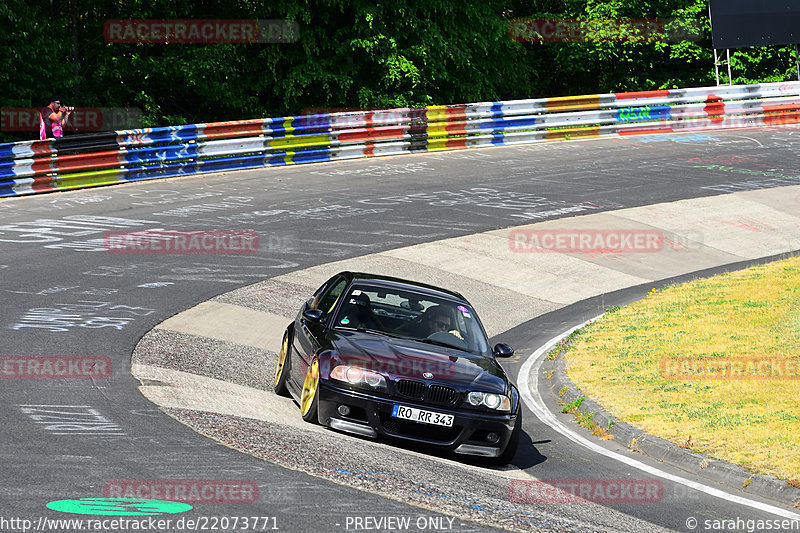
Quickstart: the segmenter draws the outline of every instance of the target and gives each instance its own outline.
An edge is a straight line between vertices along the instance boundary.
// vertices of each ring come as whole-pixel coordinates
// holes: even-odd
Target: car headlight
[[[386,389],[386,382],[384,376],[376,372],[359,367],[344,365],[338,365],[330,372],[330,378],[336,380],[357,386],[367,386],[376,389]]]
[[[467,400],[469,404],[475,407],[484,406],[490,409],[505,412],[511,412],[511,401],[509,396],[492,393],[474,391],[467,394]]]

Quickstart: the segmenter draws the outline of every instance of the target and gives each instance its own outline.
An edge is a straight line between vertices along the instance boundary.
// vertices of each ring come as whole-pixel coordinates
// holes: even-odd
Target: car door
[[[301,388],[309,365],[311,360],[320,348],[320,336],[324,334],[331,314],[348,284],[347,278],[343,276],[335,276],[320,288],[306,304],[298,315],[295,321],[294,349],[299,357],[300,365],[292,365],[290,376],[297,387]],[[320,309],[324,314],[321,323],[312,323],[303,316],[303,312],[308,309]]]

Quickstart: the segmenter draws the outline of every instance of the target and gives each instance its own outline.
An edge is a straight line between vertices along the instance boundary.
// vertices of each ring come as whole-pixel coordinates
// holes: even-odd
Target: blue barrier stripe
[[[8,197],[19,196],[13,188],[15,184],[11,184],[7,185],[3,184],[0,184],[0,197]]]
[[[157,170],[143,171],[136,171],[127,173],[123,177],[126,182],[130,182],[147,180],[171,177],[197,175],[196,169],[184,167],[171,167]]]
[[[330,115],[310,115],[297,117],[295,121],[295,128],[304,130],[309,129],[327,130],[332,128],[332,123]]]
[[[490,128],[497,129],[508,129],[523,126],[533,126],[541,122],[541,121],[536,118],[527,117],[529,118],[507,118],[509,119],[502,118],[486,121],[480,121],[480,123],[475,125],[480,129],[486,129]]]
[[[157,147],[153,147],[131,150],[123,153],[123,159],[125,164],[131,163],[132,164],[162,161],[167,161],[199,157],[198,147],[195,143],[191,145],[174,145]]]
[[[254,155],[221,160],[205,160],[198,163],[198,172],[210,172],[232,170],[248,168],[264,168],[264,155]]]
[[[272,166],[287,164],[286,158],[291,159],[291,162],[327,161],[331,160],[331,148],[316,148],[308,150],[288,151],[271,152],[264,154],[265,164]]]
[[[256,154],[245,156],[197,160],[180,160],[153,165],[145,165],[133,166],[126,169],[126,173],[124,177],[127,180],[136,180],[147,179],[147,176],[154,176],[163,177],[165,172],[169,172],[179,169],[183,169],[180,174],[188,174],[197,173],[207,166],[217,170],[238,169],[251,164],[255,167],[263,167],[264,154]]]
[[[501,145],[505,144],[505,135],[502,133],[493,133],[492,136],[491,144],[494,145]]]
[[[18,175],[15,171],[16,163],[13,161],[9,162],[0,162],[0,179],[5,178],[12,178]]]
[[[213,166],[222,167],[227,164],[231,164],[231,168],[235,168],[240,162],[245,161],[243,162],[259,161],[263,167],[264,154],[251,154],[249,155],[242,155],[234,157],[221,157],[209,159],[203,159],[196,162],[199,167]]]
[[[616,122],[631,122],[644,121],[659,120],[671,118],[671,106],[666,105],[660,106],[647,106],[618,109],[615,115]]]
[[[331,153],[329,149],[325,149],[323,150],[312,150],[295,153],[292,158],[295,163],[324,162],[331,161]]]
[[[147,176],[162,177],[165,172],[171,171],[180,168],[195,167],[194,161],[183,161],[181,162],[167,163],[155,165],[144,165],[129,167],[124,170],[124,174],[120,177],[126,181],[137,181],[141,179],[148,179]],[[196,172],[193,170],[190,172],[183,172],[183,174],[192,174]]]
[[[185,126],[162,128],[158,128],[148,132],[143,132],[140,130],[132,130],[124,131],[118,138],[118,142],[121,146],[168,142],[173,141],[187,141],[196,140],[198,135],[198,129],[197,125],[189,125]]]
[[[14,152],[14,148],[17,143],[4,143],[0,145],[0,159],[13,159],[16,157]]]

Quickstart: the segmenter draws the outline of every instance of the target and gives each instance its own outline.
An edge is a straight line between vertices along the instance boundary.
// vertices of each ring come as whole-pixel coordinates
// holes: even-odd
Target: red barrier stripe
[[[453,139],[447,140],[445,144],[447,148],[466,148],[466,138],[459,138],[457,139]]]
[[[466,127],[467,121],[455,121],[447,124],[445,130],[448,135],[467,135]]]
[[[725,110],[725,104],[719,96],[712,94],[706,98],[706,104],[704,107],[704,111],[711,117],[712,124],[720,123],[724,121]]]
[[[613,93],[618,100],[632,99],[645,98],[652,98],[665,97],[669,96],[669,90],[656,90],[654,91],[626,92]]]
[[[57,161],[55,159],[45,158],[43,159],[34,160],[31,166],[31,168],[36,175],[45,174],[56,171],[51,162]]]
[[[203,131],[198,137],[205,138],[236,137],[250,135],[259,135],[263,133],[262,126],[262,121],[247,121],[247,123],[239,124],[226,123],[220,124],[216,124],[212,126],[206,126]]]
[[[40,192],[44,192],[48,191],[53,190],[52,181],[52,177],[48,176],[37,176],[33,178],[34,181],[31,187],[34,191]]]
[[[120,161],[120,153],[117,151],[106,151],[89,154],[61,155],[55,161],[55,168],[60,172],[84,170],[90,170],[96,168],[100,168],[119,167],[124,161]]]
[[[340,133],[335,137],[340,141],[356,141],[385,140],[396,139],[401,140],[408,129],[408,126],[394,127],[382,127],[370,129],[361,129]]]
[[[764,125],[775,126],[775,125],[792,124],[800,122],[800,112],[796,111],[794,112],[784,113],[786,112],[764,115],[762,119]]]
[[[460,105],[456,106],[449,106],[446,110],[446,115],[449,122],[453,122],[458,120],[462,120],[466,121],[466,105]]]
[[[762,120],[764,124],[769,126],[787,124],[793,124],[800,121],[800,104],[796,103],[786,103],[788,104],[762,105],[764,115]]]
[[[768,113],[771,112],[786,113],[798,110],[800,110],[800,103],[791,103],[787,104],[767,105],[761,106],[764,111]]]
[[[45,141],[36,141],[31,144],[31,150],[35,156],[49,155],[53,152],[52,147],[52,141],[47,140]]]
[[[655,134],[668,133],[672,133],[675,131],[671,128],[662,128],[660,129],[643,129],[619,131],[617,135],[623,136],[638,135]]]

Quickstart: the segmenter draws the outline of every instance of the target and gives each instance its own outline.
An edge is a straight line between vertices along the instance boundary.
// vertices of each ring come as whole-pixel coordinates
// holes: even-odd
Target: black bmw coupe
[[[496,361],[497,357],[510,357],[515,353],[508,345],[498,344],[491,348],[481,322],[471,305],[460,294],[428,285],[389,277],[342,271],[322,285],[305,304],[285,332],[277,364],[274,387],[276,394],[291,395],[299,404],[303,419],[343,431],[374,438],[399,439],[439,447],[457,454],[479,456],[490,464],[508,464],[516,452],[521,430],[520,394]]]

